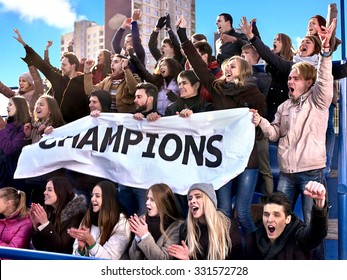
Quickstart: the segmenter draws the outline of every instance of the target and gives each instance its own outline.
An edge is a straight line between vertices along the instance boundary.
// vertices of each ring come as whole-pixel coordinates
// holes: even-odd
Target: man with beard
[[[137,91],[136,89],[134,104],[135,102],[136,113],[134,114],[134,118],[138,120],[146,119],[150,121],[154,121],[160,118],[160,114],[157,112],[156,107],[157,101],[158,91],[157,87],[150,83],[139,83],[136,87]]]
[[[89,59],[85,62],[84,71],[85,72],[84,87],[86,94],[89,94],[94,91],[99,90],[105,90],[109,92],[112,98],[111,112],[126,113],[131,113],[135,111],[134,99],[134,95],[136,90],[136,85],[141,82],[140,78],[137,74],[133,73],[129,67],[129,62],[127,58],[119,54],[114,54],[112,58],[111,67],[112,74],[103,79],[100,83],[93,85],[91,69],[95,63],[94,59]]]
[[[149,121],[154,121],[160,118],[160,114],[156,110],[158,91],[157,87],[150,83],[139,83],[136,87],[135,98],[134,103],[137,111],[133,115],[135,119],[140,121],[146,119]],[[146,189],[139,188],[123,185],[118,183],[119,195],[119,199],[126,210],[127,214],[130,216],[135,214],[140,215],[144,214],[146,210]]]

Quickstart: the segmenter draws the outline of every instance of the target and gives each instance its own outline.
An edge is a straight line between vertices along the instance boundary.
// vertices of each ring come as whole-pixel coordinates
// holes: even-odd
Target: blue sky
[[[15,35],[12,28],[18,28],[26,42],[40,54],[43,54],[47,40],[53,40],[53,45],[50,51],[51,63],[59,67],[59,49],[60,35],[73,30],[73,22],[82,19],[89,19],[103,26],[104,0],[98,0],[29,0],[0,0],[0,58],[2,69],[0,76],[0,81],[9,86],[17,86],[19,74],[27,71],[26,64],[19,58],[25,54],[23,47],[11,36]],[[326,17],[328,4],[332,1],[318,0],[301,1],[297,0],[288,1],[268,0],[250,0],[246,1],[218,0],[211,1],[203,0],[196,0],[197,32],[206,34],[210,43],[212,44],[213,33],[216,29],[215,22],[217,15],[223,12],[230,13],[234,19],[234,26],[237,26],[242,16],[249,18],[256,18],[263,41],[270,46],[276,33],[284,33],[290,36],[297,47],[296,40],[305,35],[308,20],[312,15],[320,14]],[[334,56],[334,60],[341,59],[341,46]],[[337,33],[340,38],[341,27],[339,26]]]

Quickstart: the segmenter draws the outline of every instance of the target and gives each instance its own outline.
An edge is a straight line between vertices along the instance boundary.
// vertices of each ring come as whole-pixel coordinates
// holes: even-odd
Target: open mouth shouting
[[[269,225],[267,229],[269,231],[267,232],[273,233],[275,231],[275,227],[271,225]]]
[[[99,203],[92,203],[92,206],[93,212],[98,212],[100,208],[98,204]]]

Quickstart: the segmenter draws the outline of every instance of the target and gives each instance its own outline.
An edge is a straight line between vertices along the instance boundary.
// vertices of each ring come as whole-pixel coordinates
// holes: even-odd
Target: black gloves
[[[167,14],[166,19],[166,30],[170,30],[171,28],[171,19],[169,14]]]
[[[160,17],[157,21],[156,26],[156,28],[162,29],[160,28],[163,28],[166,22],[167,18],[166,16],[164,16]]]

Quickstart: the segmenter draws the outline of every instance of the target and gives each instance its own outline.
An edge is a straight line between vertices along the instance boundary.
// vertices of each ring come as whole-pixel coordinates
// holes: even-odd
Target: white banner
[[[102,113],[100,117],[96,118],[88,116],[54,130],[52,134],[42,138],[40,142],[24,147],[18,162],[15,178],[22,178],[35,177],[61,168],[65,168],[87,174],[109,179],[124,185],[146,189],[156,183],[167,183],[176,193],[186,194],[190,186],[195,183],[204,182],[212,183],[218,189],[245,169],[254,144],[255,130],[251,115],[248,108],[241,108],[193,114],[188,119],[177,116],[163,117],[153,123],[146,120],[138,121],[133,118],[132,114],[120,114]]]

